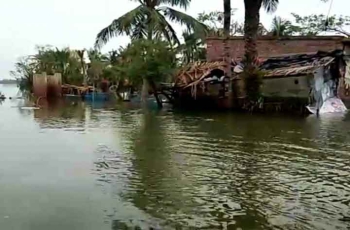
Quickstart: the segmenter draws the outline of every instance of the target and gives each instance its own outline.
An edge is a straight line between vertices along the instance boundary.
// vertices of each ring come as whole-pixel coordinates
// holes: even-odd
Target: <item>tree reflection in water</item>
[[[123,111],[118,120],[118,134],[122,140],[124,154],[109,162],[109,169],[101,168],[101,172],[110,173],[114,171],[114,177],[107,174],[106,181],[120,185],[113,188],[118,196],[128,205],[136,207],[145,214],[141,220],[149,227],[174,228],[185,229],[190,228],[213,229],[299,229],[336,226],[341,229],[347,225],[337,220],[347,213],[344,206],[335,203],[333,198],[337,197],[343,202],[348,202],[350,198],[345,195],[350,190],[346,182],[346,163],[341,163],[329,152],[332,147],[336,148],[341,159],[350,159],[343,152],[350,149],[348,144],[341,144],[337,140],[348,141],[347,138],[336,139],[344,123],[338,122],[333,125],[338,129],[326,128],[333,135],[322,135],[328,140],[333,142],[333,146],[324,143],[318,139],[317,126],[323,123],[302,118],[228,114],[191,114],[171,112],[158,113],[154,112],[146,113]],[[116,217],[115,226],[121,226],[120,222],[132,227],[140,224]],[[313,207],[323,211],[312,211]],[[321,200],[322,204],[314,201]],[[327,186],[336,185],[343,187]]]

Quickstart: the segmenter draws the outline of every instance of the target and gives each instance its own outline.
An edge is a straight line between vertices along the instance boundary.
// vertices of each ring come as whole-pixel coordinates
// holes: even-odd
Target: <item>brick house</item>
[[[344,36],[319,36],[309,37],[303,36],[283,37],[277,38],[275,37],[265,36],[259,38],[257,42],[257,46],[259,58],[266,59],[271,57],[284,56],[295,54],[308,54],[315,53],[319,51],[325,51],[327,52],[339,49],[345,51],[345,55],[350,55],[350,40],[344,39]],[[279,95],[283,97],[286,97],[290,96],[288,92],[293,92],[293,97],[300,97],[304,98],[308,96],[309,90],[308,82],[304,76],[295,76],[291,77],[285,77],[273,78],[264,80],[263,91],[270,93],[272,95]],[[245,44],[243,36],[235,36],[225,41],[223,38],[215,37],[210,37],[206,39],[207,57],[207,62],[220,61],[224,61],[225,45],[229,47],[229,52],[231,60],[239,60],[243,58],[245,50]],[[350,102],[350,87],[345,86],[343,77],[340,82],[339,88],[339,96],[345,101]],[[239,93],[240,95],[244,95],[244,93]]]
[[[343,42],[344,37],[340,36],[325,36],[307,37],[303,36],[283,37],[279,38],[267,36],[259,38],[257,44],[259,57],[264,58],[283,55],[303,53],[310,53],[320,51],[331,51],[337,49],[342,49],[343,47],[342,40]],[[224,47],[225,43],[223,38],[215,37],[210,37],[206,39],[207,53],[207,61],[214,61],[223,60],[224,51]],[[226,42],[230,49],[230,57],[233,59],[239,59],[243,57],[245,48],[244,47],[244,38],[241,36],[236,36],[231,38]]]

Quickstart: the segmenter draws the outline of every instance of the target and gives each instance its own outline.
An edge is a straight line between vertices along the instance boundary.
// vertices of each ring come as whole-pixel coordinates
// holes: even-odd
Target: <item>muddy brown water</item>
[[[39,230],[84,229],[88,230],[147,229],[350,229],[350,115],[296,117],[198,112],[180,112],[165,108],[161,111],[152,110],[145,112],[130,104],[111,106],[100,104],[61,102],[39,110],[19,107],[28,105],[22,98],[3,101],[0,106],[0,229],[17,230]],[[4,85],[0,89],[7,96],[15,96],[18,90],[15,86]]]

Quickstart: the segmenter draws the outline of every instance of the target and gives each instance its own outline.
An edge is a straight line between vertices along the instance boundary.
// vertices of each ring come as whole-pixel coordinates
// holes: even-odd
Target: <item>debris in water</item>
[[[20,109],[25,110],[37,110],[41,108],[37,107],[19,107]]]

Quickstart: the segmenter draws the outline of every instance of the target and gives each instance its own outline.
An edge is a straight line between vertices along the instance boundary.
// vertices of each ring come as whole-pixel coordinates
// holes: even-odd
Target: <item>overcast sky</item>
[[[18,0],[1,0],[0,7],[0,26],[1,30],[0,37],[0,78],[10,78],[9,71],[13,69],[13,65],[19,57],[34,53],[35,45],[44,45],[48,44],[59,47],[69,46],[71,48],[76,49],[89,48],[93,46],[96,34],[104,27],[108,25],[114,19],[120,16],[124,13],[134,8],[138,4],[134,1],[126,0]],[[273,15],[262,14],[261,22],[268,28],[274,15],[281,16],[285,18],[290,17],[290,12],[295,12],[302,15],[306,15],[314,13],[320,13],[327,14],[330,3],[323,3],[319,0],[280,0],[280,4],[277,12]],[[192,0],[192,3],[187,13],[195,17],[198,13],[205,11],[222,10],[223,6],[222,0]],[[331,14],[335,14],[350,15],[350,0],[334,0],[333,6],[331,10]],[[234,19],[243,22],[244,14],[243,0],[232,0],[232,7],[238,9]],[[112,40],[102,51],[106,52],[111,49],[117,48],[121,45],[125,45],[129,40],[125,37],[120,37]]]

